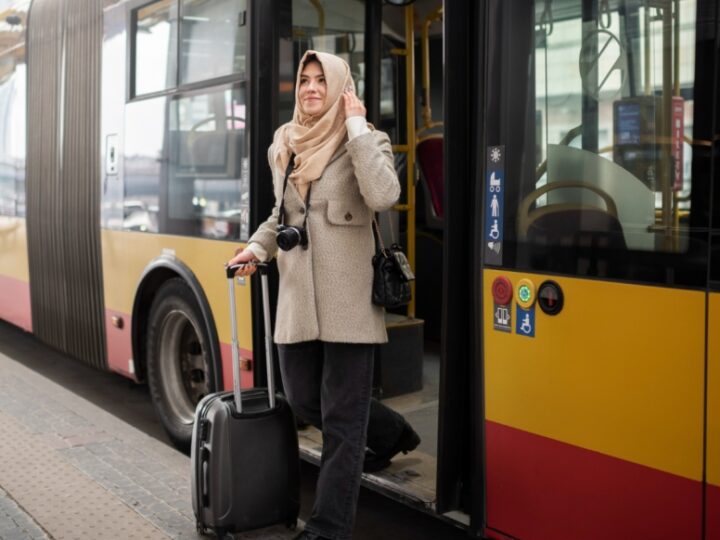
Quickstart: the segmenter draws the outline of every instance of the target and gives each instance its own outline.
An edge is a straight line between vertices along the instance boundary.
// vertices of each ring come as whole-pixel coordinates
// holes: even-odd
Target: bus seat
[[[627,250],[622,226],[618,218],[617,208],[612,198],[605,192],[596,186],[582,182],[568,181],[546,184],[530,193],[521,202],[518,215],[518,234],[520,239],[548,245],[556,245],[616,249]],[[591,191],[600,197],[605,205],[605,209],[592,204],[575,202],[543,205],[530,209],[538,198],[554,189],[582,188]]]
[[[416,147],[416,155],[421,175],[429,192],[434,216],[442,220],[443,216],[444,186],[444,141],[441,134],[437,134],[420,140]]]

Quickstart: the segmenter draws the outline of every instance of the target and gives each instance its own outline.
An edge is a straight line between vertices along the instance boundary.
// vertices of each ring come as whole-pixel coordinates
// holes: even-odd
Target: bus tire
[[[154,406],[165,429],[173,443],[180,449],[186,451],[190,448],[194,418],[195,406],[206,395],[214,391],[214,368],[210,346],[210,341],[197,299],[185,281],[180,278],[174,278],[165,282],[159,289],[152,303],[148,320],[147,343],[147,381]]]

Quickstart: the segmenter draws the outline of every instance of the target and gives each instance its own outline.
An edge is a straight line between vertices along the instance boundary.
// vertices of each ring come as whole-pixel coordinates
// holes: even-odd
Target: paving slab
[[[69,539],[202,539],[197,533],[191,503],[189,457],[149,436],[79,396],[6,356],[0,353],[0,540]],[[236,535],[237,540],[288,540],[297,533],[278,526]]]

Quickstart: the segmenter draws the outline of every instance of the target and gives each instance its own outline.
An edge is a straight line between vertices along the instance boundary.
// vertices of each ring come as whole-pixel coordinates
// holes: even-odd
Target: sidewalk
[[[191,503],[189,458],[4,355],[0,353],[0,540],[69,539],[205,539],[196,532]],[[281,526],[235,535],[238,540],[287,540],[297,534]]]

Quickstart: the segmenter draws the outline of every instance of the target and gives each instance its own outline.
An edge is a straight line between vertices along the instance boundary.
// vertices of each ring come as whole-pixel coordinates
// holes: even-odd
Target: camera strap
[[[280,225],[285,225],[285,213],[284,200],[288,182],[289,176],[294,166],[295,153],[292,153],[288,165],[285,172],[284,183],[278,219]],[[309,183],[305,201],[305,210],[302,228],[306,228],[310,205],[310,195],[312,183]]]
[[[284,182],[282,195],[281,202],[279,210],[279,215],[278,219],[280,224],[283,225],[285,224],[285,216],[284,199],[287,186],[288,182],[289,175],[292,170],[294,166],[294,159],[295,155],[294,152],[291,156],[285,172]]]

